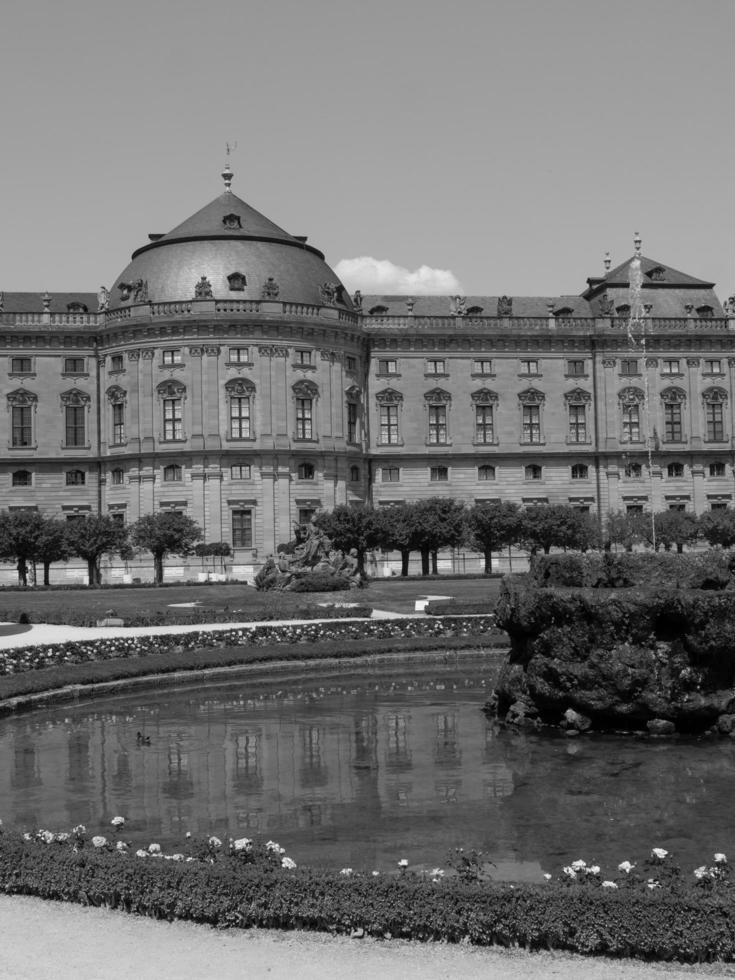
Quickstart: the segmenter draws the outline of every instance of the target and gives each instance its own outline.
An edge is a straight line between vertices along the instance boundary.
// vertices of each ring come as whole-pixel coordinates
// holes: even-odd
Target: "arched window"
[[[570,306],[565,306],[554,311],[554,318],[569,318],[573,316],[573,310]]]
[[[65,482],[67,486],[83,486],[86,482],[86,475],[84,471],[77,469],[65,472]]]
[[[359,466],[354,465],[350,467],[350,482],[359,482],[360,478],[360,470]]]
[[[303,480],[314,480],[315,476],[315,468],[313,464],[309,462],[305,462],[298,464],[297,471],[298,479]]]
[[[684,439],[682,418],[683,414],[683,408],[686,402],[686,393],[683,389],[676,387],[668,387],[661,391],[661,399],[663,403],[664,423],[664,442],[680,442]]]
[[[249,440],[254,438],[252,411],[255,392],[255,386],[249,379],[237,378],[226,383],[225,388],[229,408],[228,435],[229,440]]]
[[[496,479],[496,470],[494,466],[489,464],[484,464],[478,467],[478,480],[483,481],[491,481]]]
[[[619,318],[624,319],[629,319],[631,314],[631,306],[627,304],[623,304],[616,307],[616,313]]]
[[[574,464],[571,468],[571,478],[574,480],[587,480],[589,477],[589,469],[587,464]]]
[[[622,423],[622,442],[641,442],[640,422],[641,418],[641,407],[644,402],[645,396],[643,390],[631,386],[622,389],[618,394],[618,399],[621,407]]]
[[[703,318],[712,318],[714,314],[713,306],[707,305],[698,306],[696,310],[698,317]]]
[[[73,314],[88,313],[88,307],[84,303],[76,301],[77,302],[71,302],[67,304],[67,311]]]
[[[124,470],[120,468],[116,468],[110,471],[110,480],[112,485],[116,486],[123,485],[124,481]]]
[[[32,485],[32,475],[30,471],[26,470],[19,470],[12,473],[12,477],[11,482],[13,487],[28,487]]]
[[[542,480],[542,467],[537,464],[530,464],[524,467],[525,480]]]
[[[668,464],[667,469],[667,476],[670,478],[680,478],[684,476],[684,465],[679,462],[673,462]]]
[[[483,311],[483,307],[475,305],[469,307],[466,311],[466,316],[480,316]]]
[[[381,305],[376,305],[369,309],[369,315],[386,315],[388,312],[388,307]]]
[[[181,482],[183,478],[183,474],[182,467],[177,464],[169,464],[163,468],[163,478],[164,482]]]

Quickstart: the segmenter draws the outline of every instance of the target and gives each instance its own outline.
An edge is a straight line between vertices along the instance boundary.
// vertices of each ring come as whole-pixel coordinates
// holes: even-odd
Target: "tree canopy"
[[[195,545],[203,536],[200,526],[191,518],[184,514],[166,511],[147,515],[139,519],[131,528],[131,539],[134,544],[151,552],[154,560],[154,581],[157,585],[163,583],[164,567],[164,559],[169,554],[187,555],[192,553]]]

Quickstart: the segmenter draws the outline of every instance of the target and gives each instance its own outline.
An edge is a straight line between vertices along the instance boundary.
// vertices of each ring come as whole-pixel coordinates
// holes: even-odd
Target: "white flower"
[[[190,831],[187,831],[185,835],[186,839],[190,839],[192,835]]]
[[[659,882],[654,879],[648,879],[647,884],[648,889],[653,889],[661,887]]]
[[[617,889],[619,886],[614,881],[608,880],[603,881],[601,886],[604,888],[608,888]]]
[[[551,874],[545,873],[543,876],[546,881],[550,881],[552,879],[552,875]]]
[[[63,843],[69,840],[70,836],[69,832],[63,832],[56,834],[56,842]]]
[[[32,836],[29,832],[25,832],[23,835],[23,839],[27,841],[31,841],[32,840]]]
[[[586,869],[586,861],[579,859],[571,863],[571,868],[577,871]]]
[[[107,844],[107,840],[104,836],[98,835],[93,837],[92,838],[92,842],[93,846],[97,848],[103,847]]]
[[[82,835],[86,833],[86,827],[80,824],[72,828],[72,833],[76,835]]]
[[[587,874],[596,875],[600,873],[600,866],[594,865],[587,868],[586,870]]]
[[[295,861],[288,856],[284,856],[281,860],[281,864],[282,868],[289,870],[295,869],[297,866]]]
[[[349,876],[353,874],[353,869],[348,867],[347,867],[340,869],[340,874],[345,876]]]
[[[222,847],[222,841],[218,838],[214,836],[210,836],[208,840],[209,847],[216,849]]]
[[[0,829],[3,825],[3,822],[1,818],[0,821]]]
[[[727,859],[725,854],[719,852],[714,854],[714,859],[715,863],[722,864],[727,863]]]
[[[628,861],[622,861],[618,866],[618,870],[626,873],[627,875],[636,865]]]
[[[252,848],[252,841],[247,838],[241,838],[233,841],[233,847],[234,851],[249,850]]]
[[[143,858],[148,857],[148,852],[143,849],[139,849],[135,852],[137,857],[141,857]]]
[[[268,852],[273,853],[277,856],[281,856],[285,854],[285,849],[283,848],[277,843],[273,841],[268,841],[266,844],[266,849]]]
[[[375,870],[372,871],[372,876],[374,877],[378,877],[380,873],[379,871]]]
[[[662,848],[653,848],[651,853],[653,857],[661,860],[665,859],[668,855],[668,851]]]
[[[121,852],[123,852],[127,851],[128,847],[127,843],[123,841],[118,841],[116,845],[116,849]]]
[[[701,879],[708,876],[709,874],[708,870],[706,866],[700,866],[694,870],[694,874],[697,879]]]
[[[36,835],[38,839],[42,840],[44,843],[49,844],[53,843],[55,839],[55,836],[53,832],[46,830],[39,830]]]
[[[193,857],[189,856],[185,859],[187,863],[194,862],[196,859]]]
[[[156,843],[150,843],[147,851],[151,854],[161,854],[161,848],[160,844]]]
[[[573,879],[577,877],[577,873],[572,866],[566,866],[562,868],[563,873]]]
[[[114,816],[111,821],[111,825],[116,828],[121,827],[125,824],[125,818],[121,816]]]
[[[178,852],[171,855],[171,859],[178,862],[183,861],[184,861],[184,854]]]
[[[399,868],[404,869],[408,867],[408,860],[406,859],[400,859],[397,863]]]

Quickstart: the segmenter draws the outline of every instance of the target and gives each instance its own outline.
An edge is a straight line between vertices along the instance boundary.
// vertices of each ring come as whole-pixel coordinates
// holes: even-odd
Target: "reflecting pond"
[[[495,861],[497,878],[535,879],[580,856],[610,869],[623,859],[642,859],[654,845],[670,849],[688,870],[710,858],[715,850],[735,854],[735,824],[731,816],[735,787],[735,741],[657,740],[600,736],[569,738],[557,733],[522,734],[498,729],[481,711],[500,661],[483,654],[462,654],[445,663],[437,660],[309,677],[281,675],[271,682],[243,674],[216,681],[132,693],[0,719],[0,818],[19,829],[67,829],[80,822],[96,832],[119,813],[127,817],[126,836],[136,842],[172,844],[187,831],[224,837],[256,836],[279,841],[299,864],[388,870],[402,857],[419,868],[444,864],[449,847],[479,847]]]

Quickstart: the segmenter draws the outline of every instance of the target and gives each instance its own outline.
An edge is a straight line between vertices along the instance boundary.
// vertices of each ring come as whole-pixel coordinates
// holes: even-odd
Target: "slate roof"
[[[3,311],[15,313],[44,313],[44,306],[40,292],[3,292]],[[97,293],[83,292],[63,292],[54,294],[48,293],[51,297],[49,311],[53,313],[67,313],[69,304],[77,303],[87,307],[88,313],[95,313],[98,309],[98,300]]]
[[[701,280],[673,268],[663,263],[641,255],[641,265],[643,276],[644,287],[665,288],[674,286],[687,288],[714,289],[714,283]],[[629,268],[634,256],[614,268],[603,277],[593,277],[587,280],[591,289],[598,289],[602,286],[628,286],[629,280]],[[663,270],[661,279],[651,279],[648,274],[653,270],[657,268]]]
[[[452,315],[455,303],[454,296],[425,296],[364,294],[362,298],[362,310],[365,315],[375,307],[386,307],[388,312],[382,315],[403,316],[408,315],[409,311],[407,301],[413,299],[412,315],[417,316],[447,316]],[[519,317],[548,317],[549,302],[553,302],[554,311],[568,308],[572,310],[571,316],[580,317],[589,317],[593,315],[586,299],[577,295],[564,295],[560,296],[512,296],[512,315]],[[497,317],[499,296],[469,295],[463,298],[466,311],[478,306],[482,310],[474,315],[486,317]]]

